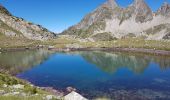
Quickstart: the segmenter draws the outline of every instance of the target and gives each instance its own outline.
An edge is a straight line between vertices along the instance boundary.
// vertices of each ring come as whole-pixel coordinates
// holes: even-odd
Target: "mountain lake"
[[[156,98],[160,98],[162,97],[170,100],[170,57],[166,56],[160,56],[145,54],[136,53],[114,52],[90,51],[62,52],[57,52],[45,50],[36,50],[20,51],[1,53],[0,56],[0,62],[3,66],[0,70],[8,70],[12,74],[19,78],[26,80],[37,86],[44,87],[52,87],[55,89],[62,91],[66,91],[66,87],[71,87],[75,88],[78,93],[89,99],[103,98],[118,99],[123,97],[128,98],[133,97],[134,100],[140,98],[153,98],[157,100]]]

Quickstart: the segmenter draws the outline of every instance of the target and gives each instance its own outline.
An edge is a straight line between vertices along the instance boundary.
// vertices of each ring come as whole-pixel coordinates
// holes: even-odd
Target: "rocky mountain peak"
[[[170,16],[170,4],[169,4],[166,2],[164,2],[160,9],[157,11],[157,14],[160,14],[166,16]]]
[[[135,8],[136,20],[135,18],[136,22],[142,22],[140,23],[148,21],[153,19],[152,11],[148,5],[146,4],[144,0],[135,0],[132,6]]]
[[[104,6],[108,7],[112,9],[116,8],[114,7],[118,7],[118,6],[115,0],[106,0],[108,1],[104,3]]]
[[[145,3],[145,1],[143,0],[134,0],[135,5],[136,4]]]
[[[11,16],[11,14],[4,6],[0,4],[0,13],[6,14]]]
[[[84,18],[81,22],[76,25],[73,26],[67,30],[62,33],[63,34],[68,34],[75,35],[82,38],[85,38],[96,41],[101,40],[101,41],[106,40],[126,38],[130,37],[131,38],[137,37],[141,37],[145,39],[152,39],[156,40],[161,39],[169,39],[170,23],[170,6],[168,3],[164,3],[164,5],[160,8],[158,12],[163,16],[155,16],[155,15],[145,1],[146,0],[134,0],[134,2],[126,8],[122,8],[117,5],[116,0],[107,0],[106,2],[97,8],[97,9],[86,16]],[[168,15],[168,18],[163,15]]]

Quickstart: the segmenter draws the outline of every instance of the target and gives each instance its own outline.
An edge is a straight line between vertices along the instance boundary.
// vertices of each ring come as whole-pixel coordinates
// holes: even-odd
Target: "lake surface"
[[[59,90],[66,91],[66,87],[72,87],[76,88],[78,92],[87,98],[91,99],[100,98],[107,98],[121,100],[137,100],[135,99],[142,100],[170,100],[170,57],[162,56],[156,56],[145,54],[147,55],[141,54],[134,54],[114,52],[102,52],[98,51],[90,52],[72,52],[68,53],[60,52],[53,52],[46,50],[34,50],[32,51],[25,51],[4,53],[0,54],[0,65],[3,66],[0,70],[6,70],[20,78],[25,79],[34,84],[38,86],[45,87],[52,87]]]

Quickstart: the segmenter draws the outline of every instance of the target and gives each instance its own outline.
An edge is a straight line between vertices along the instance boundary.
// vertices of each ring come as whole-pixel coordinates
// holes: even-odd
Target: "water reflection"
[[[76,88],[78,92],[87,97],[91,99],[102,97],[104,97],[118,100],[122,100],[121,98],[129,98],[124,100],[143,100],[143,99],[147,100],[159,98],[163,100],[170,99],[170,57],[139,54],[122,53],[114,52],[101,52],[97,51],[93,52],[75,52],[63,53],[59,52],[55,53],[51,53],[50,51],[40,50],[36,51],[16,52],[4,54],[0,54],[0,64],[8,66],[15,66],[13,67],[9,67],[10,71],[18,72],[17,77],[25,79],[38,86],[42,86],[53,87],[65,91],[66,87],[70,86]]]
[[[114,73],[120,68],[125,67],[132,71],[136,73],[143,73],[144,71],[149,65],[152,62],[159,64],[160,68],[163,70],[165,70],[170,67],[170,57],[162,56],[156,56],[150,55],[138,54],[120,53],[116,53],[98,52],[79,52],[78,54],[82,55],[82,57],[90,63],[94,64],[102,70],[108,73]]]
[[[35,66],[36,65],[38,65],[44,61],[47,60],[47,59],[52,52],[45,50],[39,49],[41,50],[36,50],[20,51],[11,52],[1,53],[0,56],[0,71],[2,72],[6,71],[5,72],[12,74],[16,74],[20,72],[23,72]]]

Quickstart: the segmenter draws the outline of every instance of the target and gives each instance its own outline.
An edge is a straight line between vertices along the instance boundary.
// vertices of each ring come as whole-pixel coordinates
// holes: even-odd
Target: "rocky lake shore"
[[[36,86],[25,80],[18,79],[17,77],[6,74],[4,74],[0,73],[0,99],[3,100],[74,100],[76,98],[77,98],[76,100],[88,100],[76,92],[73,92],[77,90],[71,87],[67,87],[65,91],[65,92],[57,90],[51,87],[40,87]]]

